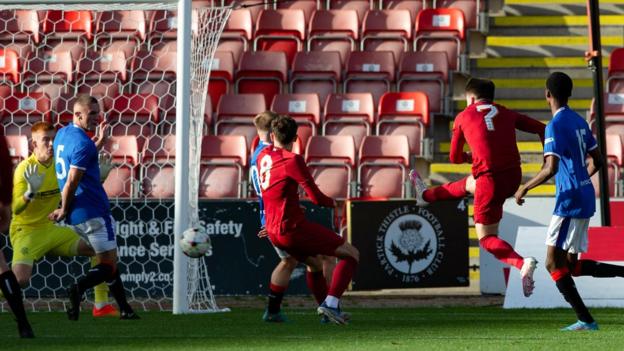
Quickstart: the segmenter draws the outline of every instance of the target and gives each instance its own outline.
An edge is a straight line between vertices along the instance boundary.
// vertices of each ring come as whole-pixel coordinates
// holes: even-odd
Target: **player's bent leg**
[[[336,257],[324,255],[321,255],[322,264],[323,268],[322,267],[324,277],[325,277],[328,286],[329,285],[331,284],[331,279],[333,275],[333,272],[337,263],[337,261]]]
[[[410,173],[410,179],[413,187],[416,193],[417,205],[425,205],[433,202],[445,200],[461,199],[465,197],[470,193],[474,193],[475,185],[475,181],[472,175],[463,178],[457,181],[430,188],[427,187],[416,171],[412,170]]]
[[[28,286],[32,273],[32,264],[18,263],[14,263],[12,266],[12,270],[21,288],[24,288]]]
[[[566,251],[555,246],[547,246],[547,251],[546,268],[549,272],[558,289],[565,299],[571,306],[577,315],[578,321],[571,325],[561,329],[563,331],[598,330],[598,326],[585,305],[577,290],[568,267],[569,263]]]
[[[282,258],[273,271],[270,279],[267,307],[262,317],[265,322],[286,322],[287,320],[281,312],[281,305],[284,294],[289,284],[290,277],[297,265],[298,261],[281,250],[278,250],[278,254]]]
[[[357,267],[359,260],[359,250],[346,241],[335,250],[335,256],[341,259],[334,271],[331,284],[328,290],[328,294],[324,302],[319,306],[318,310],[319,314],[323,314],[333,322],[337,324],[346,324],[346,320],[340,309],[340,299],[350,283]]]
[[[34,334],[27,318],[23,303],[22,291],[18,282],[13,272],[9,269],[3,254],[0,250],[0,290],[7,301],[9,306],[16,318],[18,327],[18,331],[21,338],[33,338]]]
[[[327,281],[324,275],[323,268],[323,259],[321,255],[311,256],[307,257],[305,263],[308,268],[306,272],[306,282],[309,289],[312,293],[314,297],[317,304],[321,304],[327,296],[328,290],[328,286]]]

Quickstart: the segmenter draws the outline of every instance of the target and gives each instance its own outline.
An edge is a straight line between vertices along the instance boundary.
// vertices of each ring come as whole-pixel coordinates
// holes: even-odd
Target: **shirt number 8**
[[[260,161],[259,178],[260,185],[263,190],[265,190],[269,187],[270,179],[270,170],[272,166],[272,160],[270,156],[269,155],[265,155]]]

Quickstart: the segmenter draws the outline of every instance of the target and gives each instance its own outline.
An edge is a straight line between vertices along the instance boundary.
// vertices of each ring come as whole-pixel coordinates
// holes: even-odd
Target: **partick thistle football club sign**
[[[351,230],[350,235],[351,242],[360,250],[360,264],[353,283],[353,290],[395,288],[449,286],[464,286],[468,284],[468,228],[467,212],[463,202],[454,201],[437,203],[426,207],[417,207],[413,201],[355,201],[350,203],[349,214]]]

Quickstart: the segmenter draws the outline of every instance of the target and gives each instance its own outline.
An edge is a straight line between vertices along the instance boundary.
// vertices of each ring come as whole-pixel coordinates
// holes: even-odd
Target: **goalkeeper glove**
[[[100,171],[100,180],[102,183],[105,181],[113,167],[113,164],[112,164],[110,155],[102,153],[101,153],[98,158],[99,167]]]
[[[38,164],[27,165],[23,175],[26,181],[28,186],[27,190],[23,195],[30,200],[32,200],[41,187],[43,182],[43,176],[38,173]]]

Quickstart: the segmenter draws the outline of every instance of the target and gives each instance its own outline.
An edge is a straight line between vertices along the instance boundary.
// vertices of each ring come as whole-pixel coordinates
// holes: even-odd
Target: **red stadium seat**
[[[608,172],[608,180],[609,196],[611,197],[618,196],[622,196],[617,191],[617,183],[620,178],[621,180],[620,171],[617,167],[613,167],[611,163],[607,168]],[[600,196],[599,179],[599,173],[597,173],[591,177],[592,184],[593,184],[596,196]]]
[[[620,135],[621,134],[607,134],[606,137],[606,144],[607,158],[615,162],[618,167],[624,167],[624,134]]]
[[[381,6],[382,9],[395,10],[406,10],[410,12],[411,20],[412,24],[414,22],[419,11],[423,9],[424,1],[422,0],[390,0],[388,1],[380,0]]]
[[[346,74],[343,87],[344,91],[349,93],[370,92],[373,96],[375,106],[377,105],[381,96],[388,91],[391,91],[395,80],[395,65],[392,52],[387,51],[371,52],[360,51],[362,52],[352,52],[348,60]]]
[[[30,127],[34,122],[43,121],[51,122],[51,102],[49,97],[44,93],[33,92],[29,93],[15,92],[11,94],[10,89],[3,89],[0,93],[0,106],[4,106],[0,113],[4,126],[5,135],[30,135]]]
[[[299,127],[297,132],[303,146],[307,145],[309,137],[317,134],[317,129],[320,124],[320,116],[321,110],[318,95],[313,93],[305,94],[279,94],[275,96],[270,109],[276,113],[288,115],[296,120]]]
[[[20,83],[21,79],[21,68],[18,53],[12,49],[8,49],[0,48],[0,74],[2,74],[2,83],[16,84]]]
[[[74,61],[69,51],[52,51],[54,52],[45,53],[41,55],[32,55],[28,58],[24,67],[24,81],[23,83],[26,87],[32,83],[46,83],[50,82],[71,83],[74,79]]]
[[[358,146],[364,137],[371,134],[374,118],[375,109],[373,102],[373,96],[369,93],[349,93],[345,94],[333,94],[329,96],[325,104],[324,121],[323,126],[323,135],[352,135],[355,141],[355,145]]]
[[[604,95],[603,106],[605,122],[605,129],[607,134],[624,134],[624,94],[612,93],[605,93]],[[589,124],[593,132],[596,128],[595,123],[594,100],[592,100],[590,111],[590,119]]]
[[[155,11],[151,11],[149,19],[148,44],[151,46],[160,42],[171,40],[175,40],[177,37],[177,32],[178,22],[177,11],[173,10],[157,10]]]
[[[155,52],[141,50],[132,59],[131,68],[133,80],[161,80],[175,77],[177,72],[177,53],[172,51],[153,51]]]
[[[405,52],[401,60],[397,81],[397,90],[402,92],[417,91],[422,91],[429,97],[430,107],[430,111],[434,113],[446,112],[445,103],[446,87],[448,83],[448,69],[449,71],[447,56],[445,52]]]
[[[307,51],[321,51],[328,52],[335,51],[339,52],[341,62],[344,66],[350,52],[357,50],[357,43],[359,36],[359,23],[357,13],[352,10],[318,10],[313,14],[309,29],[309,33],[307,41]]]
[[[479,0],[437,0],[433,2],[435,3],[435,8],[450,8],[459,9],[464,15],[466,23],[466,28],[471,29],[478,29],[479,16],[479,12],[483,10],[483,3]]]
[[[269,8],[265,5],[261,7],[262,3],[259,5],[258,1],[254,0],[238,0],[235,2],[239,5],[244,6],[246,5],[249,6],[244,9],[250,12],[250,16],[252,23],[256,23],[262,10]],[[226,0],[223,2],[227,5],[231,4],[235,1],[230,0]]]
[[[362,21],[367,11],[373,8],[373,1],[359,0],[327,0],[327,9],[344,10],[352,10],[356,12],[358,16],[359,21]]]
[[[5,136],[11,159],[14,167],[16,167],[18,163],[25,159],[29,157],[29,146],[28,137],[25,135],[9,135]]]
[[[315,136],[311,137],[307,146],[305,160],[317,184],[323,193],[333,198],[343,199],[351,197],[351,183],[353,179],[356,156],[355,144],[352,136],[346,135],[334,136]]]
[[[302,50],[306,32],[306,24],[304,15],[302,10],[263,10],[260,14],[257,23],[254,41],[254,50],[259,51],[266,51],[283,52],[286,56],[288,67],[292,63],[295,53]]]
[[[49,47],[54,43],[61,42],[64,44],[72,45],[76,42],[81,42],[86,48],[93,38],[94,30],[94,20],[91,11],[74,11],[48,10],[45,14],[42,29],[44,37],[44,45]]]
[[[131,40],[139,44],[146,39],[146,35],[148,28],[148,22],[144,11],[136,10],[126,10],[124,11],[105,11],[97,13],[96,20],[96,28],[95,43],[100,47],[109,45],[116,40],[122,40],[126,41]]]
[[[461,53],[464,51],[465,29],[465,23],[464,16],[461,10],[455,9],[437,8],[439,9],[425,9],[419,12],[416,22],[416,30],[414,42],[414,47],[415,51],[423,51],[427,52],[436,51],[443,51],[447,53],[450,69],[455,70],[460,70]]]
[[[305,23],[309,23],[313,13],[317,10],[317,0],[299,0],[297,1],[287,1],[275,2],[276,9],[302,10],[304,14]]]
[[[395,63],[398,64],[402,53],[410,50],[410,44],[412,40],[412,25],[410,12],[406,10],[371,10],[366,13],[363,25],[362,33],[361,46],[361,51],[392,51]]]
[[[234,60],[231,52],[222,52],[216,51],[213,59],[210,64],[211,69],[208,90],[213,107],[216,106],[221,96],[230,92],[230,86],[232,85],[234,77]]]
[[[617,48],[612,51],[610,55],[609,63],[608,68],[608,76],[606,84],[607,90],[609,92],[620,93],[624,93],[624,48]]]
[[[127,198],[132,197],[136,194],[135,185],[136,178],[134,176],[137,171],[139,150],[136,137],[134,136],[113,136],[108,138],[104,146],[103,151],[111,156],[114,167],[103,184],[105,191],[109,197],[118,197]]]
[[[376,135],[404,135],[408,138],[410,154],[422,156],[424,151],[421,145],[424,139],[427,128],[430,122],[428,96],[421,92],[389,92],[382,96],[379,107]]]
[[[262,93],[265,97],[265,101],[271,101],[275,95],[281,93],[288,77],[288,67],[285,54],[281,52],[261,51],[256,52],[245,52],[243,55],[239,64],[239,69],[236,74],[235,89],[238,94],[245,94]]]
[[[142,167],[141,174],[143,195],[149,198],[173,198],[175,195],[175,184],[174,179],[175,175],[176,139],[176,135],[158,136],[156,135],[149,138],[143,150],[141,163]]]
[[[265,111],[267,107],[263,94],[228,94],[222,96],[217,107],[214,126],[214,131],[216,135],[241,135],[246,137],[246,143],[251,143],[254,137],[257,133],[252,119],[258,114]]]
[[[126,93],[119,96],[114,100],[112,109],[107,114],[108,121],[111,127],[112,135],[132,135],[136,137],[141,149],[146,139],[154,133],[159,120],[159,98],[151,94],[131,94]]]
[[[36,45],[40,43],[40,20],[37,11],[29,10],[2,10],[0,13],[0,44],[5,48],[8,44],[17,43],[24,43],[29,44],[31,43]]]
[[[360,197],[387,197],[392,198],[405,197],[405,187],[407,176],[407,168],[409,165],[409,143],[407,137],[403,135],[394,135],[390,136],[368,136],[363,139],[359,152],[358,182],[360,186]]]
[[[219,39],[217,51],[224,51],[232,53],[235,63],[238,63],[243,52],[249,50],[249,43],[252,39],[253,31],[253,24],[250,10],[246,9],[233,10]]]
[[[248,151],[244,136],[231,136],[204,136],[202,143],[199,196],[202,198],[240,198],[244,196],[243,189],[244,170],[247,165]]]
[[[291,93],[314,93],[318,94],[320,102],[324,103],[328,95],[334,93],[338,93],[338,85],[341,81],[341,68],[340,55],[336,52],[329,52],[313,51],[311,52],[300,52],[296,55],[293,66],[289,89]]]

